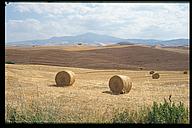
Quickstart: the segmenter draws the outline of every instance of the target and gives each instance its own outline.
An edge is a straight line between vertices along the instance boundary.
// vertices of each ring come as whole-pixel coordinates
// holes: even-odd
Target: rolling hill
[[[69,51],[57,48],[50,48],[52,47],[44,48],[18,48],[6,49],[6,53],[5,60],[8,61],[13,61],[19,64],[39,64],[59,66],[72,67],[84,68],[97,69],[128,69],[139,70],[139,67],[143,67],[144,70],[154,69],[157,70],[187,70],[189,67],[189,54],[184,54],[176,52],[158,49],[153,48],[149,47],[137,46],[127,46],[115,48],[111,47],[107,48],[86,50],[80,51]]]

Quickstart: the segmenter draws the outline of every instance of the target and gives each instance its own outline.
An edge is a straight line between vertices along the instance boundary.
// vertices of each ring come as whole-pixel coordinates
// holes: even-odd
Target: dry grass
[[[8,49],[16,49],[29,50],[29,49],[33,50],[52,49],[62,50],[69,51],[81,51],[92,50],[101,49],[114,48],[118,48],[131,47],[136,45],[115,45],[109,46],[111,45],[107,46],[98,47],[100,46],[83,45],[70,45],[68,46],[41,46],[29,47],[25,47],[21,46],[23,47],[9,46],[5,48]]]
[[[172,95],[172,100],[176,102],[183,102],[185,106],[189,108],[189,74],[185,75],[178,71],[158,71],[161,75],[161,79],[154,80],[147,76],[149,75],[149,71],[142,71],[120,70],[95,70],[79,68],[61,67],[52,66],[32,65],[11,65],[5,64],[5,105],[11,104],[13,106],[21,106],[17,109],[23,109],[25,104],[26,108],[35,101],[39,102],[40,106],[39,107],[45,108],[49,106],[55,109],[55,112],[59,107],[58,123],[65,120],[59,119],[59,117],[71,117],[71,119],[66,118],[65,122],[77,122],[77,124],[80,119],[80,122],[98,122],[98,119],[104,119],[109,121],[113,115],[113,110],[126,108],[127,109],[136,111],[144,105],[147,106],[152,106],[153,101],[160,102],[167,96]],[[102,93],[110,90],[108,84],[110,77],[117,74],[129,76],[132,78],[133,85],[131,90],[128,94],[118,95],[112,95],[109,93]],[[67,88],[57,87],[55,85],[55,77],[56,73],[63,70],[70,70],[74,72],[77,76],[74,85]],[[21,101],[25,103],[23,105]]]

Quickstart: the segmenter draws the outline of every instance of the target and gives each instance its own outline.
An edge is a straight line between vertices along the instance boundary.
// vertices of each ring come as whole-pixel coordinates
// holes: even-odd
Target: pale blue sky
[[[189,38],[189,3],[9,3],[5,9],[5,22],[6,42],[18,41],[25,40],[46,39],[55,36],[63,36],[76,35],[85,33],[90,32],[109,35],[122,38],[160,39],[164,40],[168,39],[185,38]]]

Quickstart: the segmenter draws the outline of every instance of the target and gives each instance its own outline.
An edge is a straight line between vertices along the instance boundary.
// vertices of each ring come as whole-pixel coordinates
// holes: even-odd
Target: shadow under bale
[[[150,71],[149,74],[154,74],[155,72],[154,71]]]
[[[186,71],[184,71],[183,74],[188,74],[188,72]]]
[[[105,91],[101,92],[104,93],[111,94],[112,96],[112,92],[110,91]]]

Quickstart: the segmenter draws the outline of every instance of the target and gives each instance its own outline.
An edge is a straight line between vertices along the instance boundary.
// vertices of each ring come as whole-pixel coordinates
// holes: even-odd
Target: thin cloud
[[[7,23],[7,40],[14,41],[14,36],[12,32],[17,33],[17,38],[19,40],[31,39],[35,38],[33,34],[40,38],[55,36],[59,36],[74,35],[81,34],[87,32],[92,32],[105,34],[123,38],[150,38],[159,39],[182,38],[189,38],[189,3],[53,3],[41,3],[35,4],[27,3],[18,3],[16,4],[11,4],[9,8],[6,7],[6,9],[13,9],[17,15],[21,16],[21,18],[23,14],[28,14],[27,18],[23,17],[22,24],[13,14],[11,19],[6,19]],[[30,35],[23,37],[22,34],[19,38],[18,33],[24,33]],[[26,30],[31,29],[31,32]],[[8,13],[7,13],[6,15],[12,15]],[[29,17],[31,14],[31,18]]]

